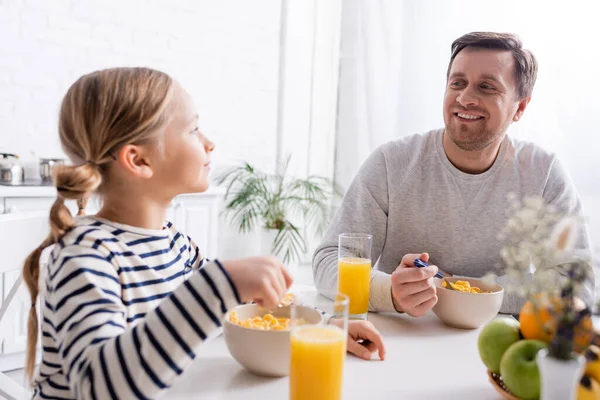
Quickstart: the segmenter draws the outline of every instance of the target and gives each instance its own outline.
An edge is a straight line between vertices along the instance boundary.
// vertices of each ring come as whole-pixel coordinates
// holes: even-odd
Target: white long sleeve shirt
[[[504,242],[498,239],[498,234],[505,227],[509,207],[508,194],[512,193],[520,199],[527,196],[541,197],[546,203],[555,205],[569,214],[584,215],[576,189],[555,155],[547,152],[534,144],[505,136],[493,165],[485,173],[469,174],[458,170],[448,159],[443,148],[442,139],[444,129],[438,129],[423,134],[413,135],[389,142],[376,149],[364,163],[348,190],[322,241],[314,253],[313,272],[317,289],[324,294],[330,293],[337,285],[338,234],[345,232],[359,232],[373,234],[371,259],[375,265],[371,277],[370,308],[375,311],[395,311],[391,295],[391,274],[397,267],[405,254],[428,252],[432,264],[449,273],[460,276],[481,277],[491,272],[499,276],[498,283],[505,284],[507,278],[501,252]],[[525,300],[516,293],[505,293],[501,312],[517,314]],[[590,305],[594,298],[594,272],[589,270],[589,280],[580,296]],[[583,254],[590,253],[590,242],[586,227],[582,224],[580,238],[576,246]]]

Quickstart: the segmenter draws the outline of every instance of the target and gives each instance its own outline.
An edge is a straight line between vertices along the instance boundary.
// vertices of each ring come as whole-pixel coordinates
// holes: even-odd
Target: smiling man
[[[582,215],[581,204],[574,186],[556,157],[533,144],[508,137],[507,131],[511,124],[520,120],[531,98],[537,72],[537,62],[532,53],[524,48],[516,35],[487,32],[472,32],[453,41],[443,107],[445,128],[406,137],[384,144],[374,151],[361,167],[313,258],[313,273],[318,290],[325,295],[337,287],[337,236],[343,232],[365,232],[374,235],[371,258],[376,265],[371,274],[370,308],[374,311],[399,311],[414,316],[422,316],[437,303],[436,289],[432,278],[439,268],[450,274],[481,277],[490,272],[497,273],[499,284],[506,283],[500,251],[503,244],[496,237],[505,225],[509,192],[521,197],[536,195],[566,211]],[[514,294],[505,293],[501,312],[517,314],[525,300]],[[582,225],[578,249],[586,253],[590,247],[587,229]],[[592,302],[594,281],[592,277],[580,295],[588,303]],[[413,260],[418,257],[433,266],[418,269],[414,267]]]

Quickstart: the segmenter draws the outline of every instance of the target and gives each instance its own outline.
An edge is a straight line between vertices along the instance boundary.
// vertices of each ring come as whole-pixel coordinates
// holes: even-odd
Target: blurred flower
[[[578,237],[577,220],[572,217],[565,217],[558,222],[558,223],[555,227],[550,237],[549,244],[550,251],[554,250],[559,255],[572,250]]]
[[[582,318],[589,316],[591,310],[576,311],[574,295],[587,280],[591,271],[591,260],[582,259],[575,251],[581,220],[575,216],[563,213],[557,207],[545,204],[541,197],[529,197],[519,200],[513,193],[508,196],[509,206],[509,216],[503,229],[497,237],[505,244],[499,253],[505,263],[504,275],[508,278],[505,284],[505,290],[515,292],[536,304],[541,298],[535,294],[544,293],[559,298],[560,307],[551,307],[550,311],[557,322],[556,333],[549,347],[550,354],[557,358],[565,359],[570,358],[573,350],[573,331]]]

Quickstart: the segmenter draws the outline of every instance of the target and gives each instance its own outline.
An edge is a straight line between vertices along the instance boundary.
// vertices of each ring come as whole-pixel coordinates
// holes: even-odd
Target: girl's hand
[[[347,351],[357,356],[366,360],[370,360],[373,353],[378,352],[380,360],[385,360],[385,348],[381,334],[380,334],[370,321],[348,321],[348,336]],[[337,324],[342,322],[341,321],[335,320],[331,320],[330,323]]]
[[[266,308],[270,308],[277,307],[278,303],[285,295],[292,282],[292,278],[278,259],[274,257],[249,257],[244,259],[230,260],[222,262],[223,267],[227,272],[234,283],[243,302],[253,301]]]

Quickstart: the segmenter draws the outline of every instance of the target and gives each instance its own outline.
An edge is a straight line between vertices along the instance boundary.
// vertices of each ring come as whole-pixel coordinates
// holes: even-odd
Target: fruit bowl
[[[506,400],[521,400],[521,399],[511,394],[509,389],[504,384],[501,376],[488,370],[488,377],[491,383],[499,394]]]

